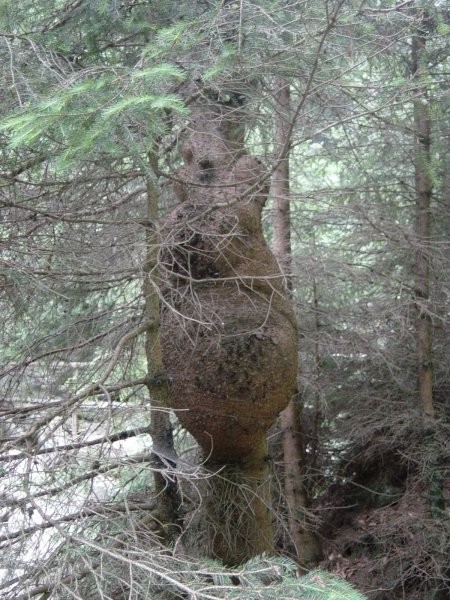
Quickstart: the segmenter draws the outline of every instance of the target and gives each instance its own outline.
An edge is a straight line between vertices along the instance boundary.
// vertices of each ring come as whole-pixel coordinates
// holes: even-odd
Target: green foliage
[[[200,24],[189,20],[181,20],[169,26],[159,28],[155,33],[155,38],[145,51],[148,56],[170,56],[189,51],[195,42],[199,42],[204,36],[204,32],[202,33]]]
[[[164,592],[157,598],[179,598],[179,588],[189,589],[190,597],[201,599],[256,600],[365,600],[363,596],[342,579],[320,570],[313,571],[302,577],[297,577],[297,565],[289,559],[282,557],[271,557],[261,556],[248,561],[239,569],[225,569],[219,562],[211,560],[200,563],[188,563],[181,561],[171,573],[171,577],[177,581],[179,585],[168,582],[163,576],[160,581],[164,583]]]
[[[164,120],[166,113],[170,111],[186,115],[187,110],[180,98],[161,91],[170,81],[183,79],[184,75],[181,70],[169,64],[161,64],[134,71],[124,71],[114,77],[107,71],[98,73],[81,81],[76,80],[62,87],[53,89],[46,97],[35,101],[15,114],[6,116],[0,123],[0,130],[10,134],[10,148],[15,149],[38,143],[48,147],[52,155],[59,159],[59,168],[67,168],[76,160],[84,160],[95,153],[117,156],[128,154],[128,143],[127,130],[139,124],[147,137],[145,147],[135,148],[135,152],[145,152],[153,137],[164,130]]]
[[[229,76],[231,73],[231,69],[235,67],[237,58],[238,56],[235,45],[229,44],[225,44],[223,47],[219,57],[215,63],[205,71],[202,77],[205,82],[212,81],[219,76],[222,76],[228,72]]]
[[[150,598],[160,600],[175,600],[188,597],[193,600],[365,600],[365,596],[361,594],[345,581],[322,570],[315,570],[302,577],[296,577],[297,565],[288,558],[259,556],[235,569],[225,569],[220,562],[212,560],[190,560],[179,557],[175,559],[163,553],[150,555],[140,553],[140,558],[133,562],[134,597],[139,599]],[[120,554],[114,554],[115,567],[107,563],[109,559],[105,556],[105,568],[107,573],[121,573]],[[104,590],[115,588],[116,581],[110,576],[101,583]],[[84,598],[95,598],[95,588],[88,580]]]

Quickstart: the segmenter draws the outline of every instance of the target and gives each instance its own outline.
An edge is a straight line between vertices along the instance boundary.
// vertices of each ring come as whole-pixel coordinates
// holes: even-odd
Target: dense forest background
[[[2,321],[0,352],[0,517],[0,596],[6,599],[133,598],[359,598],[358,591],[371,599],[441,600],[449,596],[448,543],[448,299],[450,164],[448,95],[450,10],[441,0],[199,0],[195,2],[116,0],[3,0],[0,4],[1,105],[0,110],[0,306]],[[178,365],[164,362],[160,343],[168,304],[161,267],[171,242],[166,230],[180,198],[186,138],[196,133],[196,113],[211,102],[233,118],[233,136],[261,165],[260,183],[271,187],[261,220],[265,237],[281,265],[299,324],[297,393],[268,433],[271,513],[275,549],[244,562],[231,558],[225,567],[209,549],[203,514],[211,490],[224,489],[218,505],[226,508],[233,487],[246,488],[206,464],[194,438],[181,426],[168,400]]]

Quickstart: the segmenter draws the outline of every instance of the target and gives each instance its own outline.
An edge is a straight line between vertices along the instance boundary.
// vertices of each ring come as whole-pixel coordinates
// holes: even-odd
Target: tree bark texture
[[[426,68],[425,63],[426,39],[424,31],[418,30],[412,41],[412,72],[416,82],[416,91],[414,105],[415,149],[416,223],[415,227],[416,241],[416,274],[415,293],[416,319],[416,348],[418,368],[418,390],[420,407],[426,417],[434,417],[433,394],[432,341],[432,323],[429,308],[430,280],[430,241],[432,182],[430,172],[431,158],[430,154],[431,146],[431,130],[429,101],[426,84]]]
[[[320,547],[316,536],[307,528],[305,515],[308,502],[305,481],[304,439],[301,422],[301,406],[294,394],[280,416],[280,423],[283,453],[285,495],[288,513],[288,523],[290,535],[294,546],[298,563],[306,567],[312,565],[320,559],[321,555]],[[291,268],[291,236],[289,156],[285,157],[277,167],[273,174],[271,186],[271,195],[273,199],[273,219],[274,231],[273,250],[284,272],[289,275]],[[283,80],[279,80],[279,88],[276,94],[276,121],[275,144],[276,148],[283,148],[288,134],[290,106],[290,93],[289,84]],[[289,290],[292,279],[288,278]]]
[[[174,189],[180,203],[168,217],[161,229],[160,269],[165,281],[161,336],[164,362],[170,377],[170,403],[184,427],[194,436],[203,450],[207,466],[214,470],[224,466],[223,477],[210,478],[210,498],[206,503],[211,531],[211,553],[229,564],[237,564],[272,548],[273,538],[268,487],[266,431],[287,404],[295,388],[297,365],[297,332],[295,318],[280,269],[263,236],[260,213],[268,195],[262,168],[256,159],[245,154],[239,127],[235,121],[236,110],[205,99],[192,108],[191,133],[181,148],[186,164],[176,172]]]

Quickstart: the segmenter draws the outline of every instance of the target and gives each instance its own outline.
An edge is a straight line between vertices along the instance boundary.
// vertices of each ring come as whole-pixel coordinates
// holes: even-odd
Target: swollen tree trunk
[[[263,236],[261,214],[267,195],[262,168],[258,161],[244,152],[241,125],[237,120],[240,99],[231,98],[231,104],[221,104],[208,90],[203,90],[202,100],[191,106],[191,133],[181,149],[186,163],[175,175],[174,191],[181,202],[168,217],[161,230],[160,273],[166,279],[161,334],[163,358],[170,377],[170,402],[183,426],[195,437],[203,451],[206,466],[214,475],[209,478],[206,501],[206,552],[228,564],[239,564],[258,554],[272,551],[273,537],[266,439],[267,430],[286,406],[295,389],[297,366],[297,332],[295,318],[280,269]]]
[[[301,423],[301,405],[299,395],[293,395],[287,407],[280,415],[280,423],[283,453],[285,495],[288,512],[288,522],[289,530],[299,565],[307,568],[319,560],[321,556],[320,548],[317,538],[306,526],[306,511],[308,503],[305,479],[304,440]],[[273,199],[273,219],[274,231],[273,250],[283,271],[288,275],[291,270],[291,232],[290,211],[289,160],[287,155],[279,164],[273,174],[271,189],[271,195]],[[290,98],[289,84],[283,80],[279,80],[279,89],[276,95],[276,123],[275,144],[276,148],[285,148],[289,126]],[[288,279],[289,290],[292,280]]]
[[[429,101],[426,84],[426,38],[423,30],[418,30],[412,40],[412,72],[416,82],[416,91],[414,103],[415,148],[416,231],[416,282],[415,287],[416,323],[416,346],[418,370],[418,383],[419,403],[425,417],[434,417],[433,394],[432,345],[432,323],[429,308],[430,276],[430,237],[431,215],[432,181],[430,173],[430,164],[431,134]]]

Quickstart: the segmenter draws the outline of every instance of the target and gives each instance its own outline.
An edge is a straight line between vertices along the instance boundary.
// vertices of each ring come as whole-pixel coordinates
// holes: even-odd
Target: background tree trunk
[[[416,85],[416,92],[414,101],[415,167],[416,217],[415,228],[416,245],[415,278],[416,334],[416,344],[419,406],[423,415],[425,432],[424,446],[432,459],[426,465],[424,472],[426,476],[429,509],[432,517],[440,519],[445,515],[446,504],[445,497],[445,476],[443,467],[446,463],[445,453],[441,451],[436,433],[435,412],[433,393],[433,325],[430,304],[430,265],[432,253],[431,223],[433,184],[431,170],[431,113],[428,89],[427,45],[427,36],[433,27],[433,22],[426,11],[420,15],[420,21],[412,38],[411,55],[412,72]]]
[[[146,333],[145,348],[147,363],[147,384],[151,407],[151,423],[150,430],[153,448],[152,463],[154,470],[155,496],[157,500],[157,509],[154,514],[154,523],[159,534],[164,541],[169,541],[175,532],[174,526],[179,522],[179,510],[181,503],[176,477],[170,471],[171,461],[166,457],[175,456],[172,424],[170,420],[169,395],[167,376],[162,357],[160,337],[160,303],[156,285],[158,252],[157,239],[155,232],[155,223],[158,216],[158,190],[154,179],[156,170],[154,167],[147,180],[148,220],[146,242],[147,253],[144,268],[143,292],[144,298],[144,319],[149,323]],[[157,159],[151,154],[151,161]]]
[[[426,417],[434,417],[433,394],[432,342],[432,324],[429,306],[430,284],[430,245],[432,182],[431,173],[431,119],[426,79],[426,37],[423,28],[427,22],[425,15],[417,31],[412,40],[412,73],[416,83],[416,93],[414,103],[415,146],[416,224],[415,228],[416,240],[416,269],[415,302],[417,315],[416,320],[416,346],[418,369],[418,390],[420,407]]]
[[[283,453],[285,494],[288,513],[289,530],[299,564],[305,567],[311,566],[321,558],[320,546],[317,537],[307,528],[305,515],[308,504],[305,475],[304,439],[301,422],[301,404],[299,394],[292,397],[287,407],[280,415],[280,423]],[[288,287],[292,291],[291,266],[291,234],[289,172],[289,156],[285,157],[277,167],[273,174],[271,188],[271,195],[273,199],[273,221],[274,231],[273,250],[283,271],[288,277]],[[289,127],[290,97],[289,83],[282,79],[278,81],[279,88],[275,96],[276,104],[276,119],[275,148],[284,148]]]

